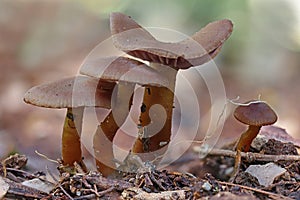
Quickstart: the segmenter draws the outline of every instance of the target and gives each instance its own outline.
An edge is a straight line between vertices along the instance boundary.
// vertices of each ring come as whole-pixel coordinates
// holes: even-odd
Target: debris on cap
[[[82,66],[80,72],[82,74],[101,79],[101,80],[110,81],[114,82],[119,81],[132,83],[136,83],[142,85],[162,86],[166,87],[170,84],[166,77],[162,76],[160,73],[141,62],[125,57],[107,57],[105,58],[100,58],[92,60],[87,60]]]

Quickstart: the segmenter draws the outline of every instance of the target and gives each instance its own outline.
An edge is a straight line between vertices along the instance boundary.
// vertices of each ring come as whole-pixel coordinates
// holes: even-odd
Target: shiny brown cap
[[[105,58],[100,58],[93,60],[89,60],[85,61],[80,70],[80,73],[86,75],[93,77],[98,78],[102,80],[114,82],[119,81],[139,84],[142,85],[149,85],[163,87],[161,86],[167,87],[169,83],[166,77],[163,76],[155,70],[151,68],[143,63],[129,58],[123,57],[107,57]]]
[[[34,87],[28,90],[24,96],[24,100],[26,103],[41,107],[52,108],[65,108],[88,107],[97,107],[110,108],[111,104],[111,97],[113,85],[103,82],[99,82],[99,80],[94,78],[81,76],[77,76],[75,77],[67,78],[53,82],[40,85]]]
[[[226,19],[217,21],[210,23],[192,36],[192,37],[176,43],[171,43],[161,42],[157,40],[147,31],[129,17],[121,13],[112,13],[110,19],[111,33],[112,31],[114,44],[117,48],[135,57],[152,62],[160,63],[174,68],[175,69],[186,69],[192,66],[195,66],[203,64],[217,55],[221,48],[221,47],[231,34],[233,27],[232,21]]]
[[[255,101],[257,102],[249,103],[250,102],[244,103],[248,105],[241,105],[236,108],[234,112],[234,117],[239,121],[245,124],[249,125],[258,126],[262,126],[274,124],[277,120],[277,116],[273,109],[267,104],[263,102],[259,101],[260,102]]]

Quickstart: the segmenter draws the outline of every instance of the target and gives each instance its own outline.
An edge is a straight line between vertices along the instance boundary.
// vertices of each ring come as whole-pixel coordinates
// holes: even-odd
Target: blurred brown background
[[[109,29],[109,12],[119,11],[131,16],[138,22],[147,27],[160,27],[172,29],[188,35],[192,34],[210,21],[225,18],[231,19],[234,23],[234,31],[215,61],[222,75],[227,95],[230,100],[240,95],[242,102],[257,98],[260,93],[263,99],[270,103],[279,116],[279,121],[275,124],[284,128],[295,137],[300,138],[300,108],[298,104],[300,96],[300,2],[296,0],[247,0],[243,1],[237,0],[220,1],[216,0],[191,0],[187,1],[173,0],[162,1],[130,0],[72,1],[0,0],[0,7],[0,153],[0,157],[4,157],[10,153],[15,151],[29,155],[30,165],[33,169],[43,169],[45,164],[33,151],[37,150],[52,158],[58,158],[60,154],[60,140],[65,110],[52,110],[34,107],[23,103],[23,95],[32,86],[70,76],[78,73],[79,67],[85,57],[96,45],[110,36]],[[229,117],[224,127],[221,142],[237,136],[245,127]],[[202,108],[205,112],[209,109],[209,99],[204,96]],[[199,129],[200,136],[202,128]]]

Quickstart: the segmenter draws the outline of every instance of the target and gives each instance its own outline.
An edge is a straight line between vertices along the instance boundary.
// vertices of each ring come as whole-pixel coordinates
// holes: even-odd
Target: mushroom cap
[[[251,100],[247,106],[241,105],[236,108],[234,112],[234,117],[239,121],[245,124],[255,126],[262,126],[274,124],[277,120],[277,116],[273,109],[267,104],[263,102],[255,102],[251,103]]]
[[[114,82],[119,81],[139,84],[142,85],[162,86],[167,87],[169,83],[168,79],[160,74],[160,73],[141,62],[129,58],[123,57],[108,57],[104,58],[98,58],[93,60],[89,60],[85,61],[80,70],[80,73],[86,75],[93,77],[98,78],[102,80]]]
[[[24,96],[24,100],[26,103],[41,107],[52,108],[65,108],[88,107],[97,107],[110,108],[111,104],[111,98],[113,87],[114,85],[103,82],[99,82],[99,79],[89,77],[79,76],[67,78],[53,82],[40,85],[33,87],[27,91]]]
[[[207,25],[191,37],[179,42],[173,43],[161,42],[157,40],[147,31],[128,16],[121,13],[112,13],[110,19],[111,33],[112,31],[114,45],[119,49],[135,57],[152,62],[159,63],[170,66],[176,69],[186,69],[192,66],[195,66],[203,64],[216,56],[224,42],[226,41],[231,34],[233,27],[232,21],[226,19],[213,22]]]

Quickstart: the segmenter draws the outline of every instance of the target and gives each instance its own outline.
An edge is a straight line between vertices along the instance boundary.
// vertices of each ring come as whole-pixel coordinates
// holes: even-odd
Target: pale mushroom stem
[[[251,144],[252,142],[259,132],[261,128],[261,126],[257,126],[249,125],[248,129],[243,133],[242,134],[239,139],[237,144],[236,149],[244,152],[248,152],[250,149]]]
[[[113,140],[117,132],[120,127],[125,121],[131,107],[132,101],[132,96],[134,88],[134,84],[128,84],[120,82],[117,86],[117,90],[116,95],[117,96],[113,95],[112,105],[112,109],[107,116],[101,123],[98,127],[96,132],[93,138],[93,145],[96,163],[97,170],[101,172],[103,176],[108,176],[116,174],[116,168],[115,164],[113,160],[114,159],[113,148]]]
[[[158,71],[161,74],[167,77],[170,84],[168,88],[164,87],[150,86],[145,87],[145,90],[141,109],[139,129],[139,134],[132,149],[133,153],[140,153],[151,152],[156,151],[165,147],[169,144],[171,136],[172,120],[172,116],[174,96],[175,83],[177,71],[167,66],[155,63],[151,63],[151,67]],[[157,104],[162,106],[165,111],[165,114],[157,113],[151,118],[150,113],[151,107]],[[157,131],[157,126],[163,122],[164,124]],[[166,149],[159,153],[163,153]]]
[[[76,162],[82,166],[85,171],[85,166],[82,160],[81,144],[80,139],[80,135],[82,127],[82,119],[84,108],[85,107],[80,107],[78,108],[68,108],[67,111],[64,124],[62,138],[62,156],[63,164],[66,165],[70,166],[74,166],[74,162]]]

